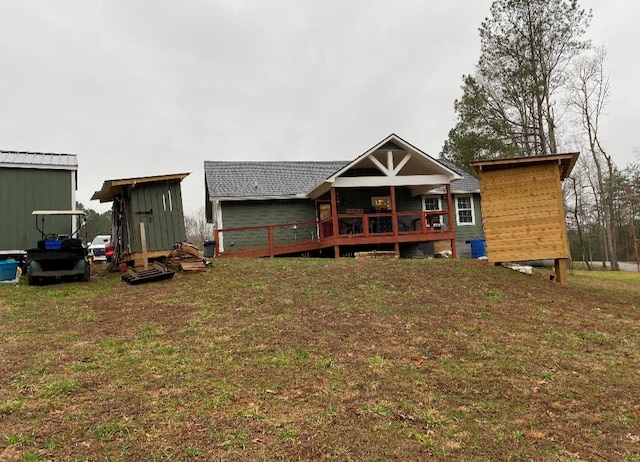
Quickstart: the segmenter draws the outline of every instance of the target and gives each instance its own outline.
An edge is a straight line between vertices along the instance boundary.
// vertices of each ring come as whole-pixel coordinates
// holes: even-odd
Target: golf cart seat
[[[66,238],[61,241],[61,248],[64,249],[81,249],[83,248],[83,244],[81,239],[73,238]]]

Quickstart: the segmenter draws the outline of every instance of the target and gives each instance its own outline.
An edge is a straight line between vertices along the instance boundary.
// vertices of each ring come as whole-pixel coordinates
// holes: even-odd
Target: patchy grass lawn
[[[0,460],[264,460],[382,461],[387,460],[640,460],[640,274],[572,272],[569,288],[480,262],[448,260],[355,261],[351,260],[265,259],[215,261],[207,274],[177,275],[173,280],[134,286],[125,285],[114,275],[85,284],[77,283],[40,287],[0,285]]]

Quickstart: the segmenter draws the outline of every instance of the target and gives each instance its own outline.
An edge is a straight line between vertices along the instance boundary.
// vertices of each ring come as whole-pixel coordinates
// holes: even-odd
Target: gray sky
[[[204,160],[351,160],[393,132],[435,157],[455,122],[453,101],[461,95],[461,74],[472,72],[479,55],[479,24],[489,14],[490,0],[198,0],[180,1],[158,0],[3,0],[0,4],[0,104],[0,149],[79,154],[78,201],[101,212],[109,207],[88,199],[104,180],[171,173],[192,172],[182,183],[185,212],[191,215],[204,205]],[[640,69],[638,56],[640,4],[637,0],[582,0],[581,5],[595,14],[587,37],[607,48],[612,93],[600,136],[620,168],[640,157],[634,151],[639,147],[637,82]]]

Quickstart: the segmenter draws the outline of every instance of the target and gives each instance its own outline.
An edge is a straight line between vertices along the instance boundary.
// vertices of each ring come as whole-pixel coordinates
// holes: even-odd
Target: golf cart
[[[41,210],[32,212],[36,221],[36,228],[41,234],[41,238],[37,243],[37,248],[27,249],[27,275],[29,285],[51,281],[73,280],[90,281],[90,267],[87,256],[87,249],[82,239],[79,238],[79,229],[86,221],[86,214],[82,211]],[[58,229],[69,229],[69,219],[77,223],[77,229],[70,234],[59,234],[51,231]]]

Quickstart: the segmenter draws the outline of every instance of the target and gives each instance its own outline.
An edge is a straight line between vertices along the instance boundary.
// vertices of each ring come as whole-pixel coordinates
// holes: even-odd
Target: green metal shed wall
[[[181,190],[180,183],[155,183],[153,184],[141,184],[130,190],[130,210],[128,211],[131,237],[131,252],[142,252],[140,233],[140,223],[144,221],[147,247],[148,252],[172,249],[175,243],[184,241],[186,237]]]
[[[33,210],[69,210],[73,209],[72,175],[76,175],[74,171],[55,169],[42,169],[8,168],[0,168],[0,250],[24,250],[35,247],[41,236],[35,226],[35,219],[32,215]],[[71,218],[57,218],[62,221],[55,223],[51,222],[47,229],[63,234],[69,234],[73,231]]]

